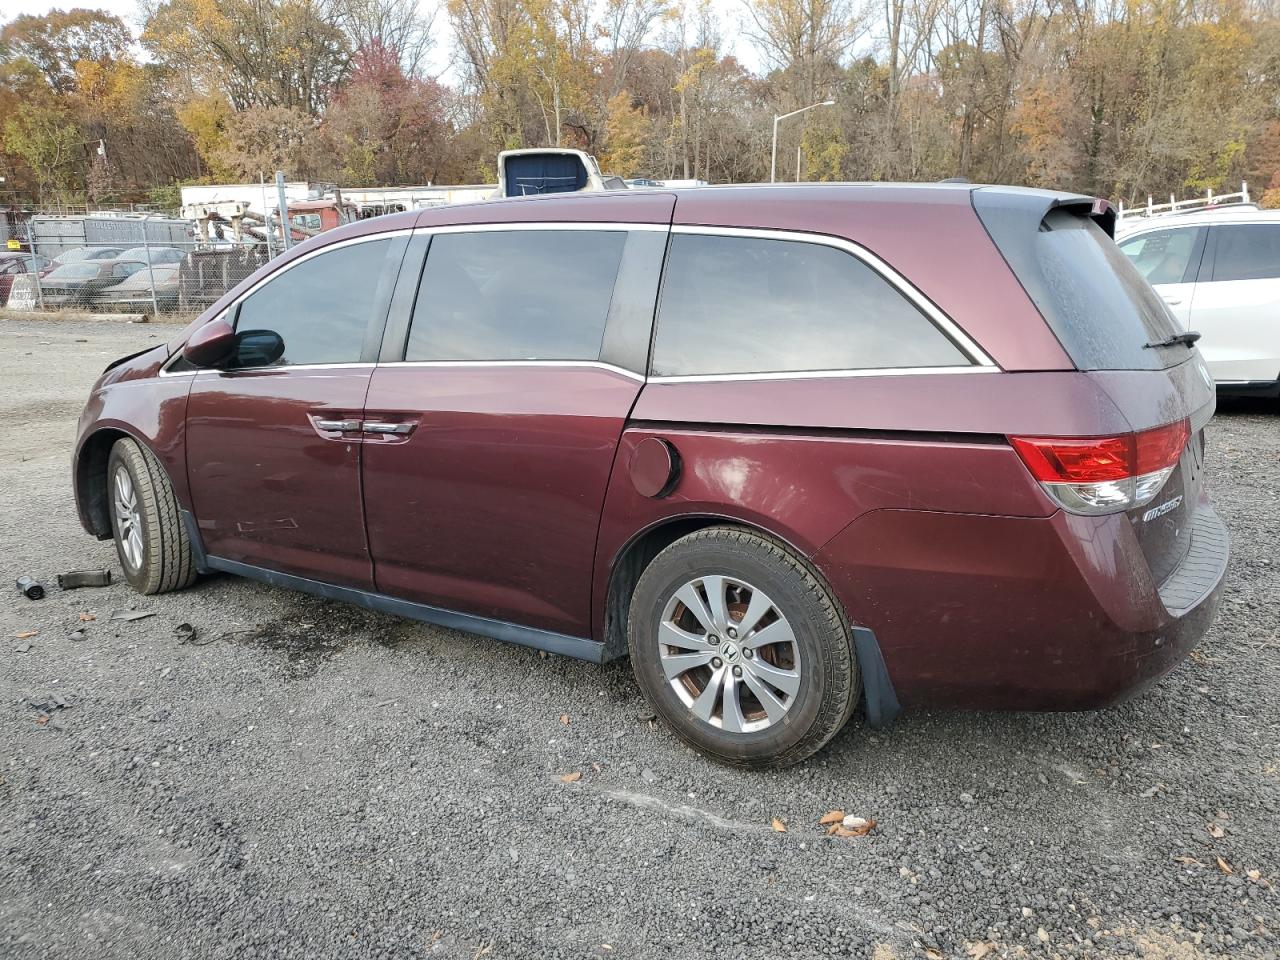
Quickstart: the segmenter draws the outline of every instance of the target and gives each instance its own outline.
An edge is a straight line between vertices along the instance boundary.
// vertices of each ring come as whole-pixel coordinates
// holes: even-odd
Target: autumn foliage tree
[[[933,180],[955,176],[1077,190],[1122,200],[1236,188],[1243,178],[1268,203],[1280,204],[1280,14],[1273,5],[1234,0],[1115,0],[738,0],[735,14],[706,0],[441,0],[438,11],[422,0],[140,0],[141,34],[102,11],[76,9],[15,18],[0,30],[0,170],[11,196],[31,202],[145,200],[180,182],[257,179],[274,171],[349,187],[490,180],[497,151],[516,147],[575,146],[595,153],[608,173],[743,182],[769,177],[772,117],[822,100],[835,102],[784,122],[779,133],[779,175],[812,180]],[[448,19],[454,47],[432,52],[435,23]],[[734,56],[734,34],[760,67],[750,70]],[[427,70],[447,60],[452,66],[447,84]]]

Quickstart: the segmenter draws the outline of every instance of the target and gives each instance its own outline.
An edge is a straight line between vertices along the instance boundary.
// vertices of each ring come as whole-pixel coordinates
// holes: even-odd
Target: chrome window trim
[[[271,365],[253,367],[205,369],[198,372],[216,372],[221,374],[232,373],[249,373],[300,370],[324,370],[371,369],[378,364],[371,362],[348,362],[346,363],[331,363]]]
[[[943,367],[887,368],[871,368],[852,370],[819,370],[697,375],[651,376],[646,382],[656,384],[786,380],[838,379],[918,375],[993,374],[1002,372],[997,366],[975,364],[966,366]]]
[[[668,223],[637,223],[617,221],[582,222],[578,221],[549,221],[545,222],[521,221],[517,222],[462,224],[439,226],[426,225],[414,228],[416,234],[431,234],[531,231],[541,230],[572,231],[617,232],[652,231],[667,232],[672,229]]]
[[[352,362],[348,363],[329,363],[276,365],[234,368],[202,368],[186,371],[160,371],[159,376],[169,377],[192,376],[202,373],[230,374],[239,373],[253,373],[300,370],[306,371],[315,370],[371,369],[378,365],[373,362]],[[179,353],[171,363],[182,355]]]
[[[889,283],[943,332],[979,368],[999,369],[991,358],[954,322],[903,276],[870,250],[850,240],[825,234],[783,230],[692,225],[672,225],[671,234],[718,236],[775,240],[821,245],[841,250],[861,261]],[[664,377],[650,377],[651,382],[710,378],[753,379],[793,378],[798,374],[804,376],[862,376],[883,374],[885,369],[907,370],[913,373],[928,371],[952,372],[970,368],[956,367],[925,367],[921,368],[890,368],[848,371],[794,371]],[[661,304],[659,304],[655,325],[655,338],[661,319]]]
[[[640,373],[602,361],[574,360],[548,360],[452,360],[430,361],[394,361],[377,364],[381,367],[467,368],[507,367],[528,368],[567,368],[596,369],[618,374],[641,383],[645,382],[645,377]]]

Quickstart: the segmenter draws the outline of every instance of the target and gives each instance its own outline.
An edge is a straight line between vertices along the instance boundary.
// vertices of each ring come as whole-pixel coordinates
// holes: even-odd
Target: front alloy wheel
[[[141,594],[155,594],[183,588],[194,582],[196,571],[190,543],[181,519],[181,510],[164,467],[153,453],[131,438],[121,438],[114,443],[109,454],[106,473],[107,495],[116,549],[127,581]]]
[[[136,488],[128,470],[123,463],[117,463],[114,472],[112,487],[113,491],[112,510],[120,558],[128,573],[136,573],[142,566],[144,555],[143,529]]]

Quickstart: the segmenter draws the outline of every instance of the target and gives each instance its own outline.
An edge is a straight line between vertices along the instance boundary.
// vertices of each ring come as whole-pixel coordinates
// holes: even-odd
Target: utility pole
[[[780,121],[813,109],[817,107],[834,105],[835,101],[827,100],[781,115],[776,115],[773,120],[773,136],[771,158],[771,164],[770,183],[776,182],[777,152],[778,126]]]
[[[292,244],[288,218],[284,174],[283,170],[277,170],[275,175],[278,203],[278,216],[281,224],[283,249],[287,251],[291,248]]]

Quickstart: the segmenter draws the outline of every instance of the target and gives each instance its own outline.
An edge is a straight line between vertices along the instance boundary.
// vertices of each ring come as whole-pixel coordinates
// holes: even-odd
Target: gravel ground
[[[768,775],[730,770],[700,759],[652,721],[625,664],[595,667],[226,577],[208,577],[187,593],[143,599],[122,585],[23,599],[8,587],[0,606],[0,958],[352,957],[870,957],[1276,957],[1280,874],[1280,498],[1280,403],[1227,406],[1210,429],[1211,486],[1235,536],[1234,568],[1217,625],[1194,656],[1142,698],[1106,713],[1071,715],[912,713],[879,735],[855,720],[821,755],[801,766]],[[88,388],[106,361],[166,336],[172,327],[112,323],[0,321],[0,452],[8,474],[0,512],[0,551],[7,579],[117,563],[112,548],[81,533],[72,504],[67,465],[75,420]],[[827,839],[816,821],[833,807],[879,821],[867,838]],[[185,621],[207,645],[180,643],[173,629]],[[128,609],[155,614],[130,623],[109,618]]]

